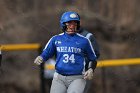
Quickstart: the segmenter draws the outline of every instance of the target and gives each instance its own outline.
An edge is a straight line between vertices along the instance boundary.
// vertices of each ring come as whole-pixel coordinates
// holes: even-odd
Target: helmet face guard
[[[65,23],[69,22],[70,21],[77,21],[77,30],[81,29],[80,28],[80,15],[79,17],[78,13],[70,11],[68,12],[63,13],[63,15],[61,17],[60,21],[60,25],[63,31],[65,31],[67,27]]]

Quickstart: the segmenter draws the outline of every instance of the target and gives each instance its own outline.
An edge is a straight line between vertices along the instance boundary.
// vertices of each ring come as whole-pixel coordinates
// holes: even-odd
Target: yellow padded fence
[[[99,60],[97,66],[98,67],[105,67],[114,66],[118,66],[133,65],[139,65],[140,63],[140,58],[129,58],[127,59],[119,59],[105,60]],[[33,43],[35,44],[13,44],[1,45],[0,48],[2,51],[8,51],[23,50],[39,50],[41,47],[41,45],[37,43]],[[54,66],[50,65],[45,66],[46,69],[50,69],[50,70],[54,69]]]
[[[132,65],[136,65],[140,64],[140,58],[133,58],[131,59],[121,59],[107,60],[102,60],[98,61],[97,67],[106,67],[117,66],[121,66]],[[48,65],[45,65],[45,69],[52,70],[54,69],[54,66],[50,64],[46,64]]]
[[[102,67],[115,66],[119,66],[132,65],[136,65],[140,64],[140,58],[129,58],[127,59],[120,59],[106,60],[100,60],[97,65],[97,67]]]
[[[9,51],[22,50],[37,50],[42,46],[40,44],[36,43],[32,44],[9,44],[1,45],[1,50],[4,51]]]

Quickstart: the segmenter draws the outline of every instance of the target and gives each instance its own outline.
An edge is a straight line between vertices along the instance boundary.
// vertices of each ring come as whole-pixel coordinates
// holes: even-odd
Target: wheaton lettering
[[[68,52],[77,53],[81,53],[81,49],[80,48],[70,47],[57,47],[57,51],[60,52]]]

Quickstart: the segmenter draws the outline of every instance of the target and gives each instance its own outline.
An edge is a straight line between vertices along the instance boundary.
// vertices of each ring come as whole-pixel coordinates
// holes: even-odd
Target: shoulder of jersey
[[[58,34],[58,36],[64,35],[64,31],[63,33]]]
[[[77,34],[78,36],[82,38],[87,39],[86,37],[78,33]]]
[[[89,38],[86,37],[78,33],[77,34],[80,38],[81,36],[81,40],[83,40],[87,42],[87,41],[90,42]]]
[[[54,35],[53,38],[54,38],[64,35],[64,33],[59,33],[61,34]]]

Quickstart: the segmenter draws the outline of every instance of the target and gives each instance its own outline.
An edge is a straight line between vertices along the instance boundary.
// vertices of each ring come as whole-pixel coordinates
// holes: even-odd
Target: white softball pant
[[[86,81],[87,80],[83,79],[83,75],[79,75],[69,76],[64,76],[60,74],[59,75],[56,71],[54,74],[54,75],[51,87],[50,93],[83,93],[85,88],[86,82]]]

